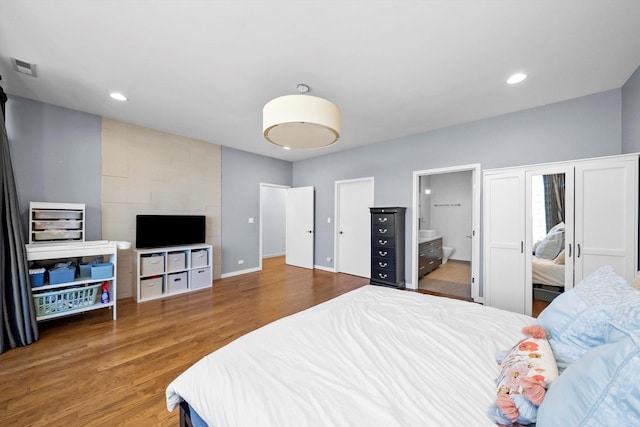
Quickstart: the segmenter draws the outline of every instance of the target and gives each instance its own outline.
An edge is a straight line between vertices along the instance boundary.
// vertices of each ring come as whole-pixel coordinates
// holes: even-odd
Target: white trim
[[[284,252],[280,253],[270,254],[262,256],[262,259],[266,259],[278,257],[285,256],[286,254],[286,252]]]
[[[407,282],[406,287],[409,289],[417,289],[418,283],[417,271],[418,267],[418,230],[419,180],[421,176],[458,172],[471,171],[473,180],[472,211],[472,226],[473,230],[472,251],[472,297],[474,301],[480,303],[484,302],[484,298],[479,296],[479,291],[481,283],[480,272],[480,243],[481,239],[480,216],[481,190],[480,191],[482,176],[480,163],[417,171],[413,171],[413,215],[411,224],[412,242],[411,250],[412,262],[412,268],[410,276],[412,283]]]
[[[277,188],[288,189],[292,187],[285,185],[274,184],[259,182],[259,219],[258,223],[259,229],[259,267],[258,265],[259,271],[262,270],[262,261],[263,257],[262,250],[262,189],[265,187]],[[278,255],[269,255],[272,256],[280,256]]]
[[[334,266],[332,270],[333,272],[340,272],[338,262],[339,258],[338,249],[338,234],[339,230],[337,229],[339,210],[339,185],[345,184],[370,181],[373,189],[373,206],[375,206],[375,180],[373,176],[343,180],[338,180],[334,182],[334,221],[333,219],[334,227],[333,233],[334,243],[333,258]]]
[[[331,267],[327,267],[319,265],[314,265],[314,269],[316,269],[330,272],[335,273],[336,273],[336,271],[335,269]]]
[[[263,269],[260,267],[254,267],[256,268],[251,268],[249,269],[236,271],[222,274],[221,279],[251,273],[260,271]]]

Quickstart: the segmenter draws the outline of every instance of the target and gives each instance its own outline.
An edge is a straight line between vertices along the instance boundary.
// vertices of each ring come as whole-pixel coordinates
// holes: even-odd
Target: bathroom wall
[[[465,261],[471,261],[472,249],[472,241],[470,237],[472,232],[472,194],[473,184],[471,171],[464,171],[430,175],[431,202],[429,206],[431,223],[431,228],[436,230],[437,234],[443,236],[443,246],[453,247],[454,251],[450,259]]]
[[[430,185],[431,179],[429,175],[420,177],[419,194],[419,229],[431,229],[430,207],[431,203],[431,198],[430,194],[426,194],[425,190],[430,190]]]

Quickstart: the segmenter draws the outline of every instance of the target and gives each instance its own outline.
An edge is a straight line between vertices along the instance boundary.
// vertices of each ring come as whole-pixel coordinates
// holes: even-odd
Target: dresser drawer
[[[395,263],[394,265],[395,260],[387,258],[372,258],[372,268],[378,269],[381,270],[395,270]]]
[[[372,236],[372,248],[375,252],[379,248],[391,248],[395,247],[395,239],[391,236]]]
[[[390,229],[393,229],[395,225],[394,220],[395,216],[391,213],[387,214],[372,214],[372,227],[381,225],[385,226]]]
[[[393,260],[395,259],[395,250],[394,248],[374,247],[372,249],[372,255],[373,257],[386,259]]]
[[[388,225],[381,225],[373,224],[372,226],[371,235],[377,237],[386,237],[391,238],[395,237],[395,231],[393,227],[389,227]]]
[[[373,268],[372,269],[372,273],[371,278],[372,280],[388,282],[392,283],[396,282],[396,272],[392,270],[392,271]]]

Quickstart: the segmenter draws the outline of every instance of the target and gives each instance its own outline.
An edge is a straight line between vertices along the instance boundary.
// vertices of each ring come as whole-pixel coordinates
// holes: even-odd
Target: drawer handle
[[[159,284],[153,283],[147,283],[146,286],[149,287],[154,287],[158,285]]]
[[[155,260],[151,259],[150,262],[152,264],[158,264],[159,262],[159,260]]]
[[[419,269],[421,270],[425,268],[425,266],[420,266]]]
[[[378,221],[383,223],[387,222],[388,218],[384,217],[380,217],[379,216]]]
[[[384,246],[385,245],[389,242],[386,240],[378,240],[378,242],[379,244]]]
[[[384,268],[385,267],[389,264],[385,262],[379,262],[379,266]]]
[[[379,255],[384,257],[385,256],[389,253],[386,251],[379,251]]]
[[[429,264],[432,264],[436,261],[430,261]]]
[[[387,274],[380,273],[378,274],[380,278],[385,279],[387,278]]]
[[[178,282],[182,280],[182,278],[177,278],[173,279],[175,281],[173,282]]]
[[[380,234],[384,234],[389,230],[385,228],[383,230],[383,228],[379,228],[379,232]]]

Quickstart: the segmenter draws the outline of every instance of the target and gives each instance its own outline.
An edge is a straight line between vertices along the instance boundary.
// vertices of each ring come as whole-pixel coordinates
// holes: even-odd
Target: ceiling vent
[[[36,65],[11,57],[12,66],[14,70],[20,73],[34,77],[37,77],[36,69]]]

